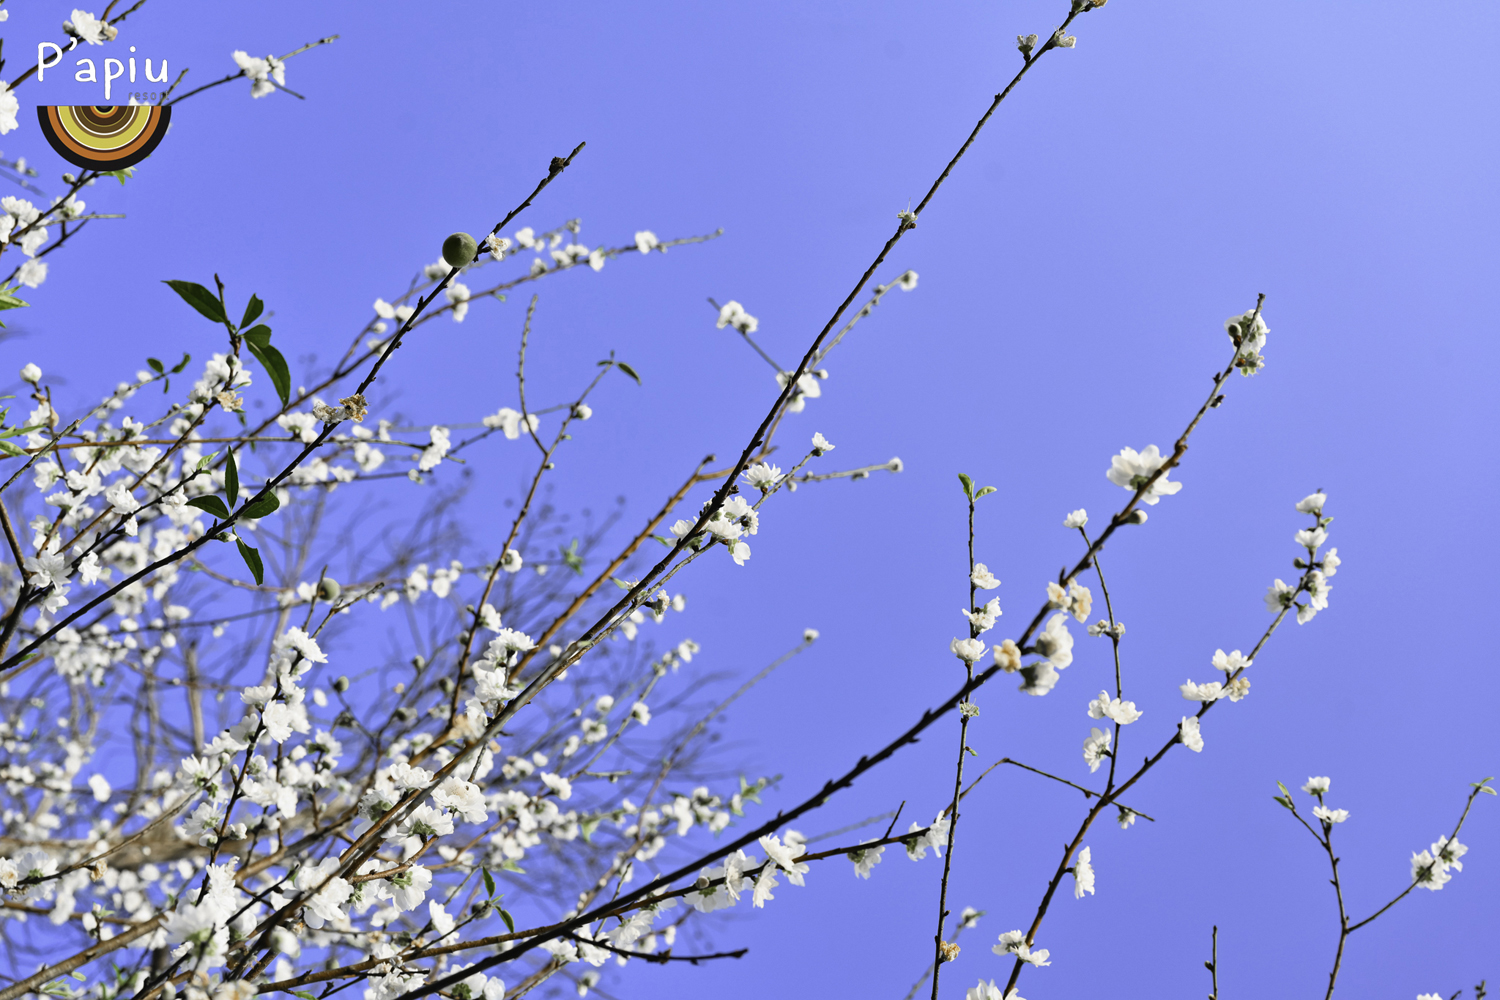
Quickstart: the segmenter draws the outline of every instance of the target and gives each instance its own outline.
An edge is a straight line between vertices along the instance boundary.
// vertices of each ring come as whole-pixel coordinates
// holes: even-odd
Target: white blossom
[[[738,301],[731,300],[721,307],[716,326],[721,329],[728,324],[743,333],[748,334],[756,332],[758,325],[758,321],[756,317],[749,315]]]
[[[384,880],[390,888],[392,900],[401,911],[410,911],[420,905],[432,884],[432,872],[421,864],[414,864],[410,867]]]
[[[984,653],[986,646],[981,640],[974,638],[953,638],[950,644],[951,651],[967,665],[973,665]]]
[[[64,22],[64,30],[90,45],[100,45],[116,37],[117,29],[100,20],[94,14],[78,9],[73,9],[69,20]]]
[[[1032,950],[1026,943],[1026,935],[1020,929],[999,934],[999,943],[990,949],[996,954],[1003,956],[1012,955],[1024,962],[1040,967],[1050,965],[1048,958],[1050,952],[1046,949]]]
[[[780,468],[772,464],[763,462],[748,467],[742,475],[747,484],[758,489],[763,493],[770,491],[780,480],[782,476]]]
[[[444,780],[432,794],[433,801],[439,806],[451,809],[470,823],[483,823],[487,816],[483,794],[477,785],[456,776],[450,776]]]
[[[1072,663],[1074,639],[1066,628],[1068,613],[1058,613],[1049,619],[1042,633],[1038,636],[1035,644],[1037,652],[1046,657],[1051,665],[1058,669],[1064,669]]]
[[[1000,581],[988,569],[984,563],[976,563],[970,575],[970,580],[976,588],[985,590],[994,589],[1000,586]]]
[[[1060,678],[1051,661],[1044,660],[1031,665],[1022,667],[1020,671],[1023,681],[1019,690],[1031,696],[1044,696],[1054,688]]]
[[[1212,658],[1212,665],[1217,669],[1227,674],[1231,674],[1237,671],[1251,666],[1253,661],[1243,655],[1240,650],[1235,650],[1227,654],[1221,649],[1217,649]]]
[[[1303,529],[1296,532],[1294,540],[1297,545],[1311,550],[1315,550],[1323,545],[1327,539],[1327,532],[1321,528]]]
[[[1313,808],[1313,815],[1324,823],[1330,825],[1345,822],[1349,817],[1348,811],[1343,809],[1330,809],[1320,805]]]
[[[999,604],[999,599],[997,596],[973,611],[960,608],[961,612],[969,621],[972,626],[981,632],[987,631],[993,627],[998,617],[1002,614]]]
[[[256,98],[263,97],[276,89],[276,85],[285,85],[285,64],[273,56],[268,55],[264,58],[251,57],[244,50],[237,50],[232,53],[232,57],[246,77],[252,81],[251,97]]]
[[[1201,735],[1199,719],[1193,715],[1192,717],[1183,717],[1179,729],[1179,738],[1183,745],[1196,752],[1202,752],[1204,742]]]
[[[1128,447],[1112,458],[1111,468],[1107,472],[1107,478],[1113,483],[1133,492],[1141,489],[1166,463],[1166,457],[1161,455],[1156,445],[1151,445],[1140,452]],[[1148,505],[1158,504],[1160,496],[1177,494],[1182,487],[1182,483],[1169,481],[1165,472],[1151,483],[1151,487],[1141,498]]]
[[[1109,756],[1109,749],[1112,739],[1112,733],[1107,730],[1102,731],[1096,727],[1092,727],[1090,736],[1085,739],[1083,746],[1083,755],[1085,762],[1090,768],[1091,773],[1096,772],[1105,757]]]
[[[854,866],[856,877],[868,880],[874,865],[879,864],[886,845],[881,845],[873,848],[862,848],[849,853],[848,857]]]
[[[559,799],[566,800],[572,796],[572,786],[570,781],[561,775],[549,772],[543,772],[540,776],[544,784],[557,795]]]
[[[1080,851],[1073,867],[1075,886],[1074,894],[1077,899],[1082,899],[1085,893],[1094,894],[1095,890],[1095,873],[1091,863],[1091,849],[1085,845]]]
[[[1297,592],[1297,588],[1288,585],[1278,578],[1268,590],[1264,601],[1271,612],[1280,612],[1283,608],[1288,607],[1292,604]]]
[[[18,128],[19,100],[10,88],[8,82],[0,80],[0,136]]]
[[[1319,491],[1308,496],[1296,503],[1295,508],[1298,512],[1311,514],[1320,515],[1327,500],[1327,495]]]
[[[1137,710],[1134,702],[1111,698],[1106,691],[1101,691],[1098,698],[1090,702],[1088,708],[1088,716],[1095,719],[1108,718],[1121,725],[1128,725],[1139,719],[1143,713]]]
[[[1199,685],[1189,680],[1184,684],[1180,686],[1183,698],[1188,700],[1202,702],[1212,702],[1218,700],[1223,692],[1223,684],[1219,682],[1209,682]]]
[[[1431,853],[1435,859],[1459,871],[1463,871],[1463,863],[1458,860],[1468,852],[1468,847],[1457,841],[1456,837],[1452,839],[1445,836],[1440,836],[1439,840],[1431,845]]]
[[[1411,876],[1414,884],[1432,891],[1439,891],[1452,877],[1448,871],[1449,866],[1434,856],[1428,851],[1413,852],[1411,860]]]
[[[1068,514],[1063,523],[1065,528],[1072,529],[1079,529],[1085,527],[1088,521],[1088,517],[1085,509],[1081,508]]]
[[[45,282],[49,272],[49,263],[35,258],[30,258],[22,262],[16,273],[16,280],[21,284],[30,288],[36,288]],[[27,238],[23,237],[22,249],[26,252]],[[45,229],[37,231],[45,234]],[[3,116],[0,116],[0,122],[3,122]]]

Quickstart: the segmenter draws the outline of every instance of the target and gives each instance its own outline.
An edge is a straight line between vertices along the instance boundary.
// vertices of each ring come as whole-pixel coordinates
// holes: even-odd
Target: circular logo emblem
[[[71,163],[82,168],[103,171],[119,170],[134,165],[149,155],[166,135],[171,113],[170,107],[150,105],[127,106],[38,106],[37,111],[42,132],[56,152]]]

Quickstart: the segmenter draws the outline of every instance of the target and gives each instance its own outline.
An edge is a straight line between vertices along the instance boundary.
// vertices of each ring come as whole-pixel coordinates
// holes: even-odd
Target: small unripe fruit
[[[340,693],[346,692],[350,686],[350,682],[347,676],[341,676],[333,682],[333,689]]]
[[[442,248],[442,255],[444,260],[450,267],[459,268],[471,263],[477,255],[477,242],[471,235],[465,232],[456,232],[445,239]]]
[[[319,599],[331,604],[339,600],[341,593],[341,586],[334,579],[325,577],[319,582],[317,593]]]

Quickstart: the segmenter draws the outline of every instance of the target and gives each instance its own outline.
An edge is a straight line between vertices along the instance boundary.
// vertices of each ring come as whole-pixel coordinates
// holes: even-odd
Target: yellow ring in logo
[[[82,168],[103,171],[116,170],[131,166],[150,155],[165,135],[170,121],[171,109],[163,106],[134,105],[130,106],[38,106],[37,111],[42,132],[56,152],[71,163]]]

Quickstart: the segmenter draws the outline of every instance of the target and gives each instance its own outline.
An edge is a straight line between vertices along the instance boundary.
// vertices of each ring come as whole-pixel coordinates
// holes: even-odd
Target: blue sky
[[[832,468],[903,458],[903,474],[809,487],[769,505],[748,567],[713,559],[682,584],[692,604],[678,626],[704,646],[704,667],[748,676],[815,625],[821,642],[737,705],[727,725],[751,772],[786,774],[777,802],[795,802],[954,690],[962,674],[947,650],[965,596],[961,470],[999,490],[980,507],[978,554],[1003,580],[1001,634],[1036,609],[1045,581],[1080,553],[1060,519],[1080,505],[1101,517],[1125,499],[1103,476],[1113,452],[1175,439],[1228,354],[1221,321],[1267,294],[1268,368],[1233,382],[1175,476],[1185,485],[1102,557],[1126,637],[1127,692],[1146,712],[1127,751],[1159,743],[1185,707],[1176,685],[1207,678],[1214,648],[1249,648],[1265,625],[1264,587],[1291,572],[1296,499],[1324,487],[1343,564],[1325,615],[1282,630],[1256,665],[1252,696],[1208,716],[1204,754],[1174,753],[1134,797],[1159,822],[1090,834],[1099,894],[1055,903],[1041,937],[1055,963],[1022,979],[1032,1000],[1105,987],[1130,997],[1203,990],[1210,925],[1218,923],[1226,992],[1312,992],[1327,974],[1337,920],[1318,849],[1271,800],[1277,782],[1331,774],[1351,908],[1364,913],[1407,884],[1407,857],[1450,828],[1470,782],[1498,771],[1491,700],[1495,487],[1493,286],[1498,236],[1496,10],[1479,2],[1115,4],[1080,19],[1076,49],[1050,54],[1021,85],[880,276],[919,271],[918,289],[891,295],[830,359],[824,393],[782,431],[789,447],[819,430],[838,446]],[[171,134],[128,186],[90,189],[90,209],[127,212],[60,253],[5,355],[65,374],[78,402],[101,394],[152,355],[206,354],[202,325],[158,281],[222,275],[238,299],[256,290],[274,312],[280,349],[306,370],[340,349],[455,229],[485,230],[530,189],[550,158],[588,141],[576,164],[521,221],[542,230],[579,216],[585,243],[627,243],[638,228],[669,238],[725,229],[723,239],[541,285],[529,386],[546,402],[564,397],[611,348],[644,378],[610,381],[555,479],[559,495],[645,517],[706,452],[736,452],[777,390],[765,365],[714,323],[706,297],[737,300],[760,319],[759,341],[779,360],[797,357],[1020,60],[1011,39],[1057,23],[1063,3],[444,4],[439,11],[368,3],[205,5],[153,0],[121,28],[121,39],[201,84],[233,71],[231,49],[284,52],[328,33],[340,41],[290,62],[285,93],[252,102],[241,82],[179,105]],[[752,950],[741,962],[635,972],[612,991],[626,998],[665,988],[725,997],[904,991],[928,961],[937,868],[890,855],[866,884],[835,863],[761,912],[724,919],[713,939]],[[945,996],[1009,969],[987,950],[998,932],[1026,925],[1082,800],[1040,779],[997,772],[972,798],[959,833],[953,902],[988,911],[945,976]],[[1467,829],[1471,863],[1442,893],[1420,894],[1354,938],[1341,985],[1350,996],[1448,993],[1493,978],[1496,804],[1480,801]],[[525,296],[425,327],[380,386],[393,413],[420,423],[462,423],[514,402],[513,357]],[[1047,699],[992,684],[970,735],[982,764],[1007,754],[1083,781],[1084,708],[1107,677],[1105,643],[1080,637],[1079,657]],[[811,834],[894,807],[931,816],[951,781],[951,733],[906,751],[801,827]],[[103,89],[58,76],[22,86],[22,129],[0,140],[6,157],[24,153],[52,185],[63,165],[38,136],[30,105],[100,102]],[[484,457],[470,502],[476,555],[499,529],[486,516],[527,474],[519,449],[500,444]],[[8,78],[72,8],[39,0],[14,8],[5,34]]]

